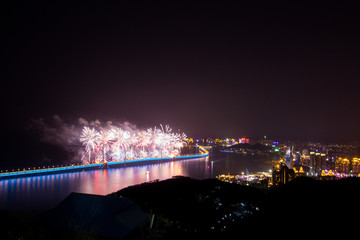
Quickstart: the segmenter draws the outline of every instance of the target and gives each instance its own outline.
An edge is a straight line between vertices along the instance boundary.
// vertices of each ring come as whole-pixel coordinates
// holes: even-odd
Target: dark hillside
[[[192,179],[185,177],[178,177],[171,179],[153,183],[143,184],[126,188],[112,194],[116,196],[122,196],[131,199],[140,205],[145,211],[156,214],[155,221],[157,228],[164,230],[171,233],[182,233],[186,232],[197,233],[215,233],[230,231],[239,223],[250,217],[251,215],[256,214],[261,207],[261,202],[266,194],[257,189],[239,185],[221,182],[215,179],[199,180]]]
[[[302,178],[297,178],[285,185],[271,191],[267,195],[263,214],[262,225],[269,230],[280,227],[289,230],[296,229],[299,231],[312,231],[312,236],[330,236],[335,232],[347,235],[352,235],[356,233],[355,227],[358,223],[357,219],[360,214],[359,194],[360,192],[360,178],[351,178],[329,181],[319,181],[309,178],[304,177]]]

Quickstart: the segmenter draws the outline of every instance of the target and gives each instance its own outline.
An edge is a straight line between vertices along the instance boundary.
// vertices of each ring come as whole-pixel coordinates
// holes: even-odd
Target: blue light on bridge
[[[0,180],[3,178],[24,177],[27,176],[39,174],[46,174],[59,172],[74,171],[80,170],[91,169],[101,168],[105,165],[102,163],[98,163],[96,164],[78,165],[62,167],[58,167],[42,169],[27,170],[14,172],[10,172],[0,173]],[[209,155],[208,151],[199,146],[199,149],[202,154],[192,155],[186,155],[170,157],[154,158],[135,159],[124,161],[118,161],[108,162],[107,165],[110,166],[122,165],[128,163],[132,163],[147,162],[156,161],[184,159],[195,158],[200,158],[205,157]]]

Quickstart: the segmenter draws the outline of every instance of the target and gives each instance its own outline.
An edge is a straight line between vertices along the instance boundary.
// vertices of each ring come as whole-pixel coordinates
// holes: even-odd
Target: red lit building
[[[244,137],[239,139],[239,143],[248,143],[249,145],[249,138]]]

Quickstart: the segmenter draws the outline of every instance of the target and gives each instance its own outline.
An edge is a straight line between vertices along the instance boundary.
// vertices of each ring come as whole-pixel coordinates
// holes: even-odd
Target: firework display
[[[168,125],[164,126],[160,124],[160,128],[150,128],[146,130],[126,130],[120,127],[111,125],[110,127],[98,129],[95,127],[84,126],[81,134],[80,139],[85,149],[82,159],[83,163],[94,163],[116,161],[124,161],[139,158],[147,158],[176,156],[180,154],[180,150],[186,139],[186,134],[174,133]]]

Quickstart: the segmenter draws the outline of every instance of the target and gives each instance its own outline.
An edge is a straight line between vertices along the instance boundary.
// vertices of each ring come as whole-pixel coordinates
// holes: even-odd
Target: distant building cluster
[[[241,138],[226,138],[222,139],[216,138],[217,139],[207,138],[202,138],[198,139],[194,138],[189,138],[189,144],[205,146],[220,147],[229,147],[238,144],[249,144],[251,139],[244,137]]]
[[[285,183],[298,176],[308,176],[315,177],[321,180],[360,176],[360,167],[359,150],[359,146],[347,145],[330,145],[314,144],[310,143],[304,144],[287,143],[282,150],[284,150],[283,157],[273,168],[273,183],[276,185],[280,185]]]
[[[282,143],[273,140],[264,135],[261,139],[252,139],[245,137],[235,138],[213,139],[208,138],[198,139],[191,139],[194,145],[207,145],[225,152],[248,154],[269,154],[274,156],[272,174],[272,180],[270,184],[277,185],[283,184],[299,176],[307,176],[317,178],[321,180],[332,179],[354,176],[360,176],[360,147],[355,145],[326,145],[319,143],[288,141]]]
[[[234,138],[214,139],[208,138],[196,139],[190,138],[188,141],[189,145],[200,146],[210,146],[215,149],[218,149],[223,152],[228,152],[246,154],[268,154],[274,152],[279,152],[279,149],[275,147],[280,143],[272,141],[265,136],[258,141],[254,139],[251,139],[247,137]]]

